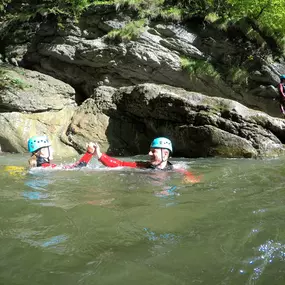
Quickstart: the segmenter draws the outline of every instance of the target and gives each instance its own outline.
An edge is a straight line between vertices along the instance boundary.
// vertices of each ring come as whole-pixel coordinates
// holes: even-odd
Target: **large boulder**
[[[30,113],[31,114],[26,113],[14,112],[0,113],[0,145],[3,152],[11,152],[20,153],[27,152],[27,141],[31,136],[44,134],[48,135],[53,147],[55,151],[55,156],[70,156],[78,153],[72,145],[69,145],[61,139],[62,134],[66,133],[66,131],[74,112],[74,107],[68,107],[56,112]]]
[[[77,106],[75,99],[75,90],[70,86],[56,79],[38,72],[13,67],[5,65],[0,65],[0,76],[1,80],[0,85],[0,145],[3,152],[27,152],[27,141],[29,137],[36,135],[47,134],[50,138],[54,148],[58,154],[62,156],[72,155],[78,152],[67,142],[63,142],[62,135],[66,133],[67,128]]]
[[[54,111],[58,111],[67,106],[75,106],[75,90],[70,86],[50,76],[34,71],[28,70],[21,68],[13,68],[6,65],[0,65],[1,77],[2,84],[0,90],[0,112],[10,111],[23,112],[35,112]]]
[[[183,89],[165,85],[147,84],[135,85],[116,89],[104,86],[95,89],[94,95],[80,106],[72,120],[69,129],[68,138],[72,143],[81,144],[82,136],[87,136],[91,140],[98,141],[103,145],[103,149],[113,154],[123,154],[128,155],[148,152],[150,141],[156,136],[167,136],[174,142],[174,156],[195,157],[219,156],[228,157],[270,157],[279,155],[284,152],[285,132],[285,122],[281,119],[273,118],[262,112],[249,109],[241,104],[228,99],[216,98],[193,92],[188,92]],[[78,128],[82,126],[79,122],[83,122],[83,129]]]

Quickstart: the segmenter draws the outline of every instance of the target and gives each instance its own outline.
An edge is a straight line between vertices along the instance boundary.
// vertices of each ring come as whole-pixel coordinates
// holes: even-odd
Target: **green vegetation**
[[[73,17],[77,20],[84,10],[90,5],[114,4],[118,10],[132,9],[137,12],[137,16],[136,20],[145,19],[150,20],[158,17],[165,20],[169,20],[182,21],[195,16],[208,22],[216,24],[220,28],[225,30],[232,25],[238,25],[242,23],[246,23],[245,33],[250,38],[254,38],[260,45],[265,42],[270,43],[272,42],[265,37],[269,37],[275,41],[279,49],[285,50],[285,15],[284,0],[220,0],[216,1],[210,0],[198,0],[194,1],[184,0],[84,0],[30,0],[28,6],[25,1],[11,0],[1,0],[0,7],[0,16],[17,19],[22,21],[31,19],[39,15],[45,16],[48,14]],[[114,36],[119,32],[114,31]]]
[[[155,18],[160,17],[163,19],[167,19],[177,21],[181,21],[183,17],[183,13],[184,9],[178,5],[170,5],[166,3],[168,1],[162,0],[114,0],[114,3],[118,9],[119,9],[126,6],[135,10],[138,12],[139,18],[146,18],[151,19]]]
[[[119,29],[115,29],[109,32],[108,35],[108,39],[112,39],[113,40],[117,39],[118,40],[127,41],[135,39],[142,33],[146,24],[146,20],[144,19],[139,19],[141,20],[133,21],[132,21],[126,24],[123,28]]]
[[[191,76],[191,74],[200,75],[206,75],[216,79],[220,78],[220,75],[213,66],[212,64],[204,60],[199,59],[189,58],[182,57],[181,59],[180,57],[180,61],[182,69],[186,70]]]
[[[79,17],[84,9],[89,6],[92,1],[88,0],[59,0],[55,1],[47,0],[31,0],[28,6],[25,1],[20,2],[16,0],[2,0],[2,3],[0,3],[0,15],[5,16],[5,19],[24,21],[31,20],[38,15],[45,16],[49,14],[61,15],[65,15],[71,17]],[[100,0],[95,2],[101,2]]]
[[[184,10],[176,7],[170,7],[170,8],[162,10],[159,15],[164,19],[166,20],[181,21],[183,18]]]
[[[131,8],[140,11],[138,12],[143,12],[143,10],[147,11],[151,14],[149,15],[157,15],[163,6],[164,2],[164,0],[114,0],[114,2],[118,8],[122,6],[127,6]],[[147,14],[146,12],[145,16]]]
[[[219,20],[220,18],[214,11],[213,13],[209,13],[209,14],[205,16],[205,21],[210,22],[208,23],[213,23]]]
[[[234,66],[236,67],[231,67],[229,71],[229,78],[233,83],[241,85],[247,85],[248,83],[249,74],[247,70],[246,69],[241,67],[238,67]]]
[[[7,6],[11,1],[12,0],[2,0],[0,3],[0,12],[4,12],[6,10]]]
[[[285,20],[285,16],[284,1],[282,0],[258,0],[254,1],[248,0],[247,1],[241,0],[229,0],[227,1],[230,5],[231,9],[230,15],[234,18],[238,20],[242,18],[246,17],[255,21],[256,21],[260,28],[266,31],[270,31],[278,35],[281,31],[284,37]]]
[[[18,77],[14,77],[9,71],[3,68],[0,68],[0,90],[9,89],[19,89],[23,90],[27,88],[31,87],[31,86]]]
[[[101,0],[96,0],[98,1],[94,1],[90,4],[95,6],[98,5],[109,5],[115,3],[112,1],[105,0],[107,1]]]

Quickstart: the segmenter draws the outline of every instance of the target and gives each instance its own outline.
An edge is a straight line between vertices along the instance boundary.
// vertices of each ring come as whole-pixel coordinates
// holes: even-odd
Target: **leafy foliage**
[[[216,70],[212,64],[206,61],[198,59],[181,57],[183,58],[180,58],[181,67],[185,70],[191,75],[191,74],[200,75],[206,75],[216,79],[220,78],[220,75]]]
[[[13,76],[5,69],[4,68],[0,68],[0,90],[13,88],[13,89],[17,88],[23,90],[29,87],[31,86],[25,82],[21,79]]]
[[[7,5],[12,1],[10,0],[2,0],[0,3],[0,12],[2,12],[2,13],[6,11]]]
[[[0,3],[0,13],[6,15],[6,18],[10,19],[23,21],[30,20],[35,17],[39,14],[43,16],[48,14],[63,15],[67,15],[71,17],[78,17],[82,12],[93,0],[59,0],[55,1],[49,0],[32,0],[27,3],[24,1],[20,2],[16,0],[2,0],[2,3]]]
[[[238,20],[242,18],[248,18],[255,22],[259,29],[263,31],[268,35],[274,36],[280,45],[284,41],[285,31],[285,9],[283,0],[246,0],[248,1],[240,0],[228,0],[231,5],[232,9],[230,14],[231,18]]]
[[[228,25],[236,23],[244,19],[250,19],[253,27],[260,32],[275,39],[281,48],[285,45],[285,11],[284,0],[114,0],[117,6],[127,5],[139,11],[141,18],[153,18],[159,16],[166,19],[181,20],[195,16],[199,16],[209,22],[219,22],[219,23],[221,29],[226,29]],[[256,36],[258,42],[262,41]],[[252,30],[251,35],[254,33]]]
[[[247,70],[244,68],[235,66],[231,68],[230,68],[229,72],[229,76],[231,81],[236,84],[245,85],[243,84],[247,85],[248,84],[249,74]]]
[[[145,19],[139,19],[141,20],[133,21],[132,21],[127,24],[122,28],[113,30],[108,33],[108,38],[111,39],[116,39],[120,40],[127,41],[135,39],[143,32],[146,21]]]
[[[63,15],[76,18],[80,17],[81,13],[90,5],[115,4],[117,9],[132,8],[138,12],[138,19],[152,19],[158,17],[167,20],[181,21],[194,16],[199,17],[210,23],[219,23],[221,29],[227,29],[228,26],[240,22],[245,19],[250,19],[251,28],[263,36],[268,36],[274,39],[280,47],[285,49],[285,11],[284,0],[93,0],[30,0],[28,5],[26,1],[12,0],[0,0],[0,16],[5,14],[9,17],[13,16],[22,21],[31,19],[39,14],[44,16],[50,13],[63,16]],[[254,36],[258,42],[263,42],[258,37],[254,31],[250,31],[249,36]],[[114,35],[120,32],[114,31]]]
[[[164,19],[168,20],[181,21],[183,19],[183,15],[184,13],[183,9],[181,9],[177,7],[171,7],[167,9],[163,9],[160,13],[160,16]]]

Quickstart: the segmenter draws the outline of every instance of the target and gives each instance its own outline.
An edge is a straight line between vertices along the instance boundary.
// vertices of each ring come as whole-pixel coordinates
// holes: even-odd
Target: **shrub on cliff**
[[[17,69],[14,69],[14,72],[13,72],[7,68],[0,66],[0,91],[6,89],[22,89],[22,90],[30,87],[30,85],[23,80]],[[15,76],[18,75],[20,76]]]
[[[0,16],[6,15],[6,18],[13,18],[27,20],[40,15],[44,16],[50,13],[60,15],[72,16],[74,18],[78,18],[84,9],[90,5],[109,4],[115,4],[118,10],[123,6],[129,6],[138,12],[139,19],[152,19],[158,17],[165,19],[178,20],[182,20],[186,18],[197,17],[208,20],[210,15],[216,14],[215,22],[232,24],[239,23],[242,19],[247,19],[248,29],[244,32],[253,34],[252,30],[258,33],[270,46],[274,40],[279,49],[285,50],[285,17],[284,0],[188,0],[98,0],[94,1],[90,0],[30,0],[29,2],[16,0],[1,0],[0,5]],[[223,26],[227,29],[227,24]],[[212,17],[211,21],[214,21]]]

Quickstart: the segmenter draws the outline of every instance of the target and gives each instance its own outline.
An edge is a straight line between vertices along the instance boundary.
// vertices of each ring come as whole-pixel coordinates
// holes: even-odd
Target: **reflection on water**
[[[62,251],[62,244],[69,238],[65,235],[61,235],[53,236],[49,238],[41,240],[36,240],[32,238],[38,238],[36,237],[40,234],[39,233],[35,233],[31,234],[32,233],[26,233],[24,232],[20,234],[19,233],[18,238],[23,242],[25,242],[32,246],[37,247],[47,248],[51,248],[57,252]]]
[[[202,182],[195,184],[185,184],[181,173],[117,168],[108,170],[94,159],[88,168],[72,170],[28,170],[22,166],[27,161],[18,156],[1,156],[0,174],[1,184],[0,215],[1,266],[0,279],[2,284],[56,284],[92,284],[186,284],[285,284],[285,253],[284,206],[285,184],[284,179],[285,167],[284,160],[203,159],[178,161],[174,163],[203,176]]]
[[[177,239],[178,239],[176,235],[170,233],[156,234],[152,231],[146,228],[144,228],[145,233],[146,231],[146,235],[148,239],[148,240],[152,241],[169,242],[171,243],[177,241]]]
[[[49,180],[45,179],[36,179],[31,178],[27,180],[26,180],[24,184],[30,188],[32,189],[29,191],[24,191],[22,195],[26,198],[32,200],[38,200],[47,199],[49,196],[48,192],[45,189],[46,186],[50,183],[51,183]]]
[[[39,200],[48,198],[50,196],[46,193],[34,192],[28,191],[24,191],[23,193],[23,197],[24,197],[31,200]]]
[[[245,264],[249,266],[248,270],[250,274],[250,276],[248,279],[247,284],[253,284],[261,277],[267,266],[271,263],[275,261],[284,261],[285,257],[285,245],[280,243],[281,242],[274,242],[273,240],[269,240],[255,249],[256,253],[254,257],[249,259]],[[241,274],[245,274],[247,270],[243,269],[238,270]]]

